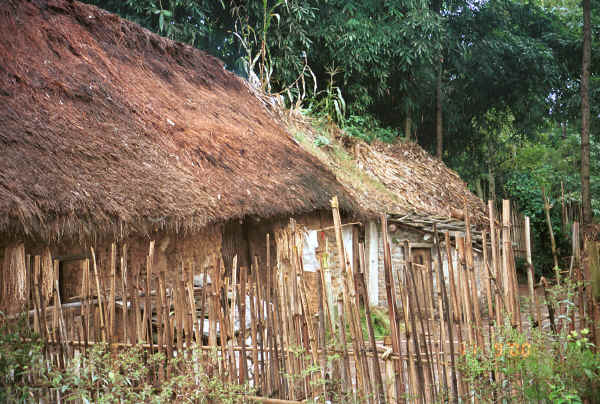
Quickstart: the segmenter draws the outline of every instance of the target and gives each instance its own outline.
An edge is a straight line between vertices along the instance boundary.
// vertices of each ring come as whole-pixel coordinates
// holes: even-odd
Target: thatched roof
[[[447,167],[443,162],[428,153],[418,145],[412,142],[389,144],[377,142],[369,145],[363,141],[347,137],[337,128],[328,126],[315,129],[316,125],[305,118],[296,115],[289,118],[288,123],[292,132],[302,133],[296,138],[304,148],[316,156],[334,172],[339,180],[362,208],[375,213],[388,213],[392,219],[420,227],[427,223],[439,223],[441,228],[456,229],[464,226],[464,208],[467,208],[471,222],[478,226],[486,226],[486,207],[482,200],[469,191],[467,185],[456,172]],[[320,136],[326,136],[331,143],[324,146],[315,146],[315,140]]]
[[[283,129],[249,90],[242,80],[225,71],[220,61],[194,48],[162,38],[138,26],[92,6],[64,0],[5,0],[0,3],[0,221],[0,234],[27,235],[47,240],[65,237],[85,238],[109,234],[120,236],[130,232],[149,232],[156,228],[180,231],[192,231],[210,223],[248,215],[269,216],[299,213],[328,207],[330,196],[338,195],[343,208],[352,209],[352,200],[331,172],[316,158],[302,149]]]
[[[396,195],[402,195],[401,202],[404,209],[391,210],[390,213],[409,216],[414,215],[445,218],[464,219],[464,207],[468,210],[472,222],[479,224],[486,223],[486,207],[481,199],[469,191],[466,184],[457,173],[449,168],[440,160],[432,156],[415,143],[409,142],[404,143],[399,142],[392,145],[388,144],[377,143],[369,147],[359,147],[359,164],[371,175],[383,184]]]

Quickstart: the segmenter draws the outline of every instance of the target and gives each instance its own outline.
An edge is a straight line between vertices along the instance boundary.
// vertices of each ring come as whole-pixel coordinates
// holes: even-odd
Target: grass
[[[373,327],[376,340],[383,340],[385,337],[390,335],[390,326],[389,317],[388,313],[386,309],[378,308],[371,308],[371,319]],[[368,339],[369,338],[365,312],[361,309],[361,327],[364,339]]]
[[[289,128],[295,140],[307,151],[327,165],[346,186],[350,187],[352,191],[370,195],[370,199],[374,199],[382,201],[387,201],[400,202],[398,198],[394,193],[387,189],[385,185],[362,170],[357,165],[353,157],[335,137],[331,127],[325,122],[318,120],[311,120],[305,128],[301,128],[294,126]],[[323,139],[328,140],[323,143]]]

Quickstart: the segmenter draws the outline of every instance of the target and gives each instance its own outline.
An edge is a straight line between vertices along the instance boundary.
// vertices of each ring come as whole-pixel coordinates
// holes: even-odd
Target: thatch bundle
[[[29,295],[29,288],[25,260],[25,253],[24,244],[20,244],[12,245],[5,248],[0,274],[0,283],[1,287],[0,302],[0,309],[6,314],[14,314],[23,310]]]
[[[44,305],[50,305],[53,295],[54,283],[55,275],[57,280],[58,278],[53,266],[53,261],[50,249],[46,247],[43,252],[41,259],[41,270],[39,282],[40,282],[41,292],[44,299]]]

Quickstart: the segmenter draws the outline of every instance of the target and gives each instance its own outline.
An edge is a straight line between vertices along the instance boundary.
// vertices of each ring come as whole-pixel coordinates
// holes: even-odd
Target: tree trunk
[[[483,200],[485,199],[484,197],[483,188],[482,184],[481,177],[477,177],[475,185],[476,185],[476,193],[479,198]]]
[[[440,53],[439,59],[439,63],[437,75],[436,86],[436,155],[438,159],[442,160],[443,154],[443,133],[442,110],[442,83],[443,61],[443,57]],[[441,15],[442,0],[433,0],[432,5],[433,11],[440,15]]]
[[[442,61],[440,58],[440,64],[437,78],[436,89],[436,155],[438,159],[442,160],[443,149],[442,110],[442,93],[441,89],[442,73]]]
[[[489,198],[491,200],[496,204],[496,190],[495,173],[495,169],[493,159],[494,154],[495,154],[493,142],[490,141],[489,147],[488,164]]]
[[[581,79],[582,117],[581,150],[581,171],[582,193],[583,223],[584,229],[592,223],[591,195],[590,194],[590,141],[589,137],[590,127],[589,81],[590,77],[591,51],[591,34],[590,19],[591,9],[590,0],[583,0],[583,15],[584,19],[583,36],[582,81]]]
[[[407,115],[405,119],[405,140],[409,141],[410,139],[411,141],[411,132],[412,120],[410,116],[407,111]]]

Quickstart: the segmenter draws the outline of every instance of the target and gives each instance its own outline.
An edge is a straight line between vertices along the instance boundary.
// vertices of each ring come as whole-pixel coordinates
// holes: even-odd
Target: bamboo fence
[[[404,243],[404,260],[393,267],[386,215],[382,215],[383,265],[391,334],[384,340],[376,340],[366,284],[364,246],[359,244],[357,265],[351,265],[342,242],[341,222],[337,198],[333,198],[332,209],[339,271],[336,275],[342,286],[340,294],[333,297],[326,250],[317,251],[322,264],[315,284],[308,281],[302,265],[303,232],[292,219],[288,227],[275,234],[277,262],[271,264],[271,235],[266,235],[267,261],[262,263],[255,257],[250,267],[237,267],[236,258],[228,272],[217,255],[210,267],[200,271],[197,262],[181,260],[176,268],[169,268],[176,281],[167,282],[166,271],[154,269],[155,245],[150,241],[144,270],[127,267],[127,244],[112,244],[106,268],[99,268],[93,247],[81,262],[82,279],[78,301],[62,305],[58,291],[59,261],[50,257],[25,255],[20,245],[11,259],[22,257],[29,294],[30,324],[43,338],[46,360],[56,367],[64,367],[76,353],[85,355],[88,349],[99,342],[107,342],[113,351],[134,346],[165,354],[166,360],[153,368],[150,377],[157,383],[172,371],[168,363],[176,356],[192,357],[189,353],[194,347],[208,353],[204,360],[216,361],[213,376],[228,382],[250,384],[257,394],[242,400],[280,403],[312,400],[317,402],[351,400],[372,404],[453,402],[475,400],[468,382],[461,374],[457,363],[468,349],[491,350],[494,345],[495,328],[507,318],[514,328],[529,327],[523,320],[529,313],[533,326],[562,327],[555,314],[541,306],[540,292],[533,275],[528,217],[524,222],[523,236],[528,264],[528,313],[523,312],[517,282],[511,233],[514,220],[508,200],[504,202],[501,218],[497,219],[493,204],[489,203],[489,228],[481,232],[484,259],[475,267],[473,241],[467,208],[465,232],[441,233],[434,228],[431,266],[413,263],[409,242]],[[51,300],[47,303],[48,287],[40,282],[41,274],[53,274]],[[576,279],[583,277],[577,258],[570,271]],[[457,261],[452,260],[451,244],[456,245]],[[99,273],[110,273],[107,281]]]

